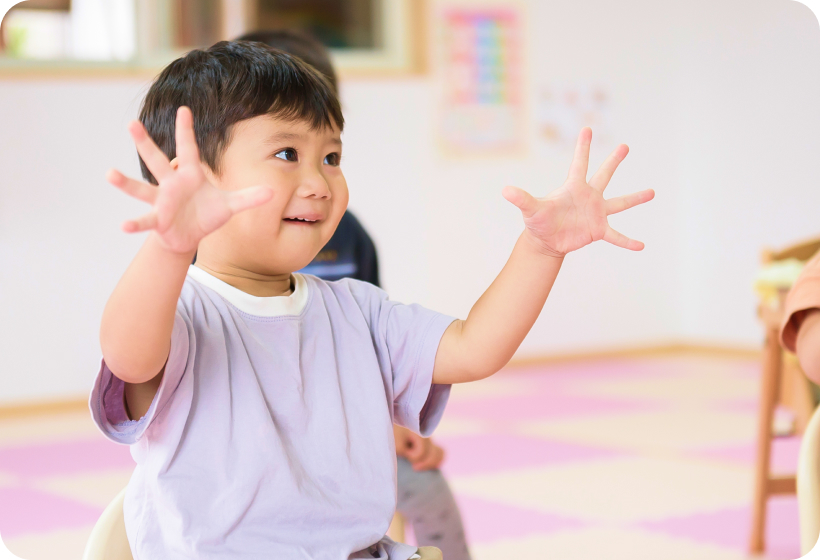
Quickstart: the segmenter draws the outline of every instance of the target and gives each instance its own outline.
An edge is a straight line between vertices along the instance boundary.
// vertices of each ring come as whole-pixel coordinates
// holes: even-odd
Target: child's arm
[[[580,134],[568,178],[562,187],[542,199],[536,199],[521,189],[506,187],[502,194],[522,211],[525,227],[508,261],[496,279],[472,308],[466,320],[453,322],[442,337],[436,357],[433,376],[433,383],[446,384],[478,380],[492,375],[508,362],[536,320],[549,294],[566,254],[601,239],[618,246],[632,250],[641,250],[644,245],[619,233],[608,225],[607,216],[649,201],[654,197],[654,191],[648,190],[604,201],[603,192],[617,167],[629,150],[624,144],[618,147],[590,180],[586,180],[592,131],[586,127]]]
[[[780,340],[783,347],[797,355],[801,366],[806,375],[816,383],[820,383],[820,253],[806,263],[801,273],[792,286],[783,304],[782,314],[783,320],[780,330]]]
[[[109,298],[102,319],[100,338],[103,355],[108,367],[115,376],[130,384],[142,384],[154,379],[162,372],[169,353],[176,307],[189,265],[200,240],[226,223],[233,214],[262,204],[271,199],[272,191],[266,187],[258,187],[230,193],[218,189],[208,182],[195,140],[192,115],[188,107],[180,107],[176,122],[176,159],[174,166],[150,138],[141,123],[135,122],[128,126],[139,153],[160,185],[156,186],[129,178],[114,170],[108,173],[108,180],[127,194],[152,205],[152,211],[142,217],[123,223],[123,230],[130,233],[152,230],[148,238]],[[159,383],[149,383],[155,393]]]

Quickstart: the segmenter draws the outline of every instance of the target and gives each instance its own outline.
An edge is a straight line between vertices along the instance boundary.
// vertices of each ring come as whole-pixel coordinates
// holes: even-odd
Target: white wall
[[[139,239],[126,236],[119,231],[119,224],[125,217],[144,210],[104,182],[106,168],[116,166],[135,175],[138,171],[137,161],[124,126],[137,111],[143,84],[117,81],[63,81],[0,81],[0,289],[0,402],[81,394],[93,378],[99,351],[97,336],[99,320],[107,296],[139,245]]]
[[[681,308],[680,333],[685,337],[729,343],[750,343],[760,338],[748,279],[755,273],[762,246],[782,246],[820,233],[820,49],[820,29],[813,13],[801,3],[789,1],[720,2],[693,0],[677,13],[682,23],[676,43],[677,58],[675,127],[679,137],[677,145],[678,178],[683,195],[677,216],[677,232],[682,242],[680,288],[685,304]]]
[[[569,257],[543,314],[521,351],[522,356],[679,340],[755,345],[759,340],[751,285],[760,247],[815,234],[820,192],[814,181],[819,150],[820,28],[808,9],[793,1],[690,0],[660,3],[638,0],[616,3],[599,0],[533,0],[529,3],[527,55],[530,91],[552,83],[605,83],[612,93],[610,143],[594,143],[591,166],[596,167],[617,142],[628,142],[632,151],[606,192],[612,196],[651,187],[659,193],[651,205],[611,219],[616,228],[647,243],[647,250],[637,255],[600,243]],[[146,84],[137,80],[0,80],[0,402],[80,395],[86,391],[98,364],[97,327],[104,301],[141,241],[120,233],[119,222],[144,210],[103,182],[104,171],[113,165],[136,175],[139,170],[124,125],[135,116]],[[521,227],[519,213],[499,196],[501,187],[511,183],[541,194],[561,185],[572,153],[540,146],[531,126],[529,155],[516,159],[447,160],[437,152],[435,136],[439,89],[435,75],[425,78],[350,81],[342,85],[346,119],[344,168],[351,188],[351,206],[378,241],[385,284],[395,299],[418,302],[462,317],[503,264]]]

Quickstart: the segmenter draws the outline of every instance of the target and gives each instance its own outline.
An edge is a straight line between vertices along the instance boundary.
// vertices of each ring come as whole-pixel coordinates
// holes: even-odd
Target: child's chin
[[[287,257],[276,259],[275,267],[276,269],[291,272],[296,272],[304,268],[309,265],[322,248],[321,246],[317,247],[307,247],[303,250],[291,252]]]

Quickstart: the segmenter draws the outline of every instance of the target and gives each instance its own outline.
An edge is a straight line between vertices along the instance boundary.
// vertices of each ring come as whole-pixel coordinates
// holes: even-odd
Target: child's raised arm
[[[152,230],[150,235],[109,298],[102,319],[100,339],[104,359],[112,373],[127,383],[140,384],[156,378],[162,371],[169,353],[177,301],[182,289],[187,270],[200,240],[226,223],[233,214],[262,204],[271,199],[273,193],[268,187],[254,187],[234,192],[223,191],[210,184],[200,159],[195,137],[191,110],[181,106],[176,117],[176,160],[173,165],[151,139],[140,122],[132,122],[129,129],[141,157],[158,182],[158,186],[128,178],[114,170],[108,172],[107,180],[127,194],[151,205],[151,211],[142,217],[123,223],[123,230],[130,233]]]
[[[588,162],[592,131],[586,128],[581,131],[568,177],[564,185],[543,199],[537,199],[521,189],[506,186],[503,196],[522,211],[525,227],[508,261],[498,276],[472,308],[466,320],[453,322],[442,337],[436,357],[433,376],[433,383],[444,384],[472,381],[488,377],[503,367],[511,358],[536,320],[549,294],[566,254],[600,239],[630,250],[642,250],[644,245],[621,234],[608,225],[607,217],[651,200],[655,191],[649,190],[607,200],[603,199],[603,192],[619,164],[627,155],[628,147],[619,145],[587,183]]]

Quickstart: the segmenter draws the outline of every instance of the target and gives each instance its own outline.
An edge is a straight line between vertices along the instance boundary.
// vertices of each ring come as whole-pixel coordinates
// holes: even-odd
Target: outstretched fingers
[[[130,133],[135,143],[138,153],[150,171],[158,182],[171,173],[172,169],[167,156],[163,153],[150,137],[141,122],[137,121],[132,121],[128,127]]]
[[[619,247],[634,251],[641,251],[645,246],[642,242],[628,238],[628,237],[615,230],[611,227],[607,225],[607,229],[604,235],[603,240]]]
[[[584,127],[581,131],[578,138],[573,159],[568,176],[571,179],[578,179],[586,182],[588,170],[590,146],[591,146],[592,130],[588,127]]]
[[[122,224],[122,230],[127,233],[136,233],[149,230],[156,229],[158,222],[157,213],[151,212],[136,219],[127,221]]]
[[[137,199],[150,204],[154,203],[158,194],[158,188],[147,183],[130,178],[115,169],[110,169],[106,175],[108,182],[130,196]]]
[[[606,214],[610,215],[618,213],[647,202],[653,199],[655,194],[653,189],[648,189],[646,190],[606,200],[605,202],[606,210]]]
[[[600,192],[604,191],[620,163],[624,160],[630,150],[626,144],[621,144],[611,153],[589,181],[589,185],[596,190]]]
[[[259,206],[267,202],[273,198],[274,192],[270,187],[264,186],[256,186],[247,188],[234,192],[228,194],[228,206],[233,214]]]
[[[199,152],[194,130],[193,117],[191,110],[185,106],[180,106],[177,112],[175,126],[176,150],[176,154],[179,159],[180,164],[199,164]]]
[[[538,201],[531,195],[522,189],[512,186],[507,186],[502,191],[502,196],[511,203],[520,209],[524,217],[527,218],[531,217],[538,209]]]

